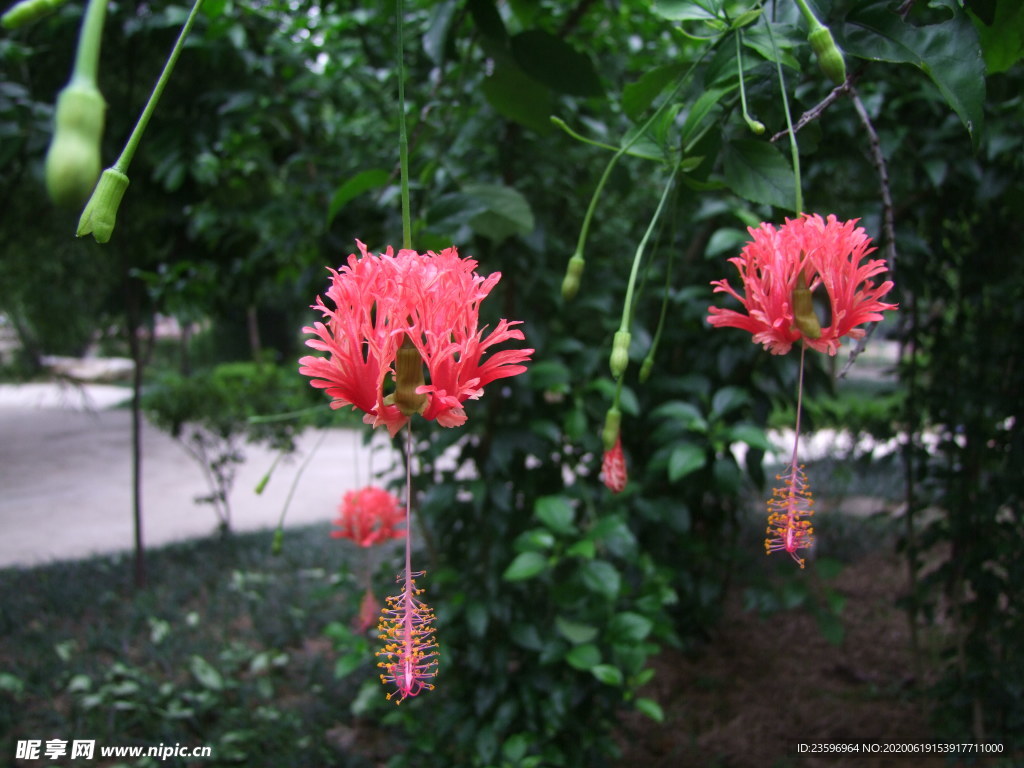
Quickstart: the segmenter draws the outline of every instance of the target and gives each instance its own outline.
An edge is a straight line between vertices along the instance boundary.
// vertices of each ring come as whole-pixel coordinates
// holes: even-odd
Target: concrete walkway
[[[130,411],[114,407],[130,396],[125,388],[101,385],[31,384],[0,386],[0,567],[41,564],[50,561],[129,550],[133,547]],[[371,470],[387,470],[395,458],[385,434],[376,435],[373,452],[362,444],[362,433],[354,430],[329,430],[303,434],[298,453],[281,461],[261,496],[254,489],[277,455],[259,446],[245,446],[246,462],[239,467],[231,499],[234,531],[244,531],[275,527],[296,472],[323,437],[303,473],[286,517],[286,526],[331,521],[344,491],[370,483]],[[214,533],[218,520],[210,504],[194,504],[194,498],[210,493],[198,466],[177,442],[148,423],[143,429],[142,502],[144,544],[148,547]]]

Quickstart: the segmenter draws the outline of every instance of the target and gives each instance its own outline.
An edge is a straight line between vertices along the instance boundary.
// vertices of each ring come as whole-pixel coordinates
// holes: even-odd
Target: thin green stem
[[[742,30],[737,29],[735,34],[738,82],[741,101],[742,115],[744,119],[751,131],[759,135],[764,133],[766,127],[761,123],[753,119],[749,114],[745,90],[745,78],[743,68],[742,45]]]
[[[404,0],[396,0],[397,69],[398,79],[399,133],[399,150],[401,201],[401,212],[403,235],[403,248],[412,249],[411,219],[408,168],[408,141],[405,115],[406,111],[404,87],[405,74],[404,59]]]
[[[796,3],[808,24],[810,32],[823,27],[823,25],[816,17],[811,9],[806,2],[806,0],[795,0]]]
[[[793,126],[784,77],[779,52],[772,31],[771,24],[766,17],[765,21],[769,38],[775,56],[778,77],[790,143],[791,153],[795,184],[795,211],[798,215],[803,212],[803,203],[799,154],[796,136]]]
[[[122,153],[113,167],[117,171],[126,174],[137,147],[174,68],[187,37],[190,32],[202,4],[203,0],[196,0],[188,17],[185,22],[160,76],[152,91],[148,101],[131,134]]]
[[[72,82],[96,86],[103,27],[107,3],[107,0],[89,0],[84,20],[81,28],[72,77]]]
[[[551,123],[558,127],[570,136],[580,142],[586,144],[602,149],[614,152],[617,152],[619,148],[612,145],[597,141],[588,137],[584,136],[570,127],[564,120],[556,116],[550,116]]]
[[[697,61],[693,62],[686,72],[680,77],[670,92],[659,106],[635,132],[632,138],[620,147],[609,161],[603,173],[593,194],[582,224],[575,253],[582,256],[588,234],[591,221],[603,189],[617,162],[646,132],[672,101],[697,67],[715,46],[711,46]]]
[[[648,227],[635,252],[624,303],[622,317],[619,330],[624,332],[628,331],[631,315],[631,311],[634,288],[639,269],[640,262],[647,243],[661,214],[674,182],[675,174],[671,173],[662,194],[655,212],[649,223]]]

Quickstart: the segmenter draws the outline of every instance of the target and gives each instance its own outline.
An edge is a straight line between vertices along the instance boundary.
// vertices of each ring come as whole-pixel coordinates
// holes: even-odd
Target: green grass
[[[337,655],[323,633],[330,622],[349,622],[357,608],[360,593],[342,561],[352,550],[351,543],[330,539],[326,524],[288,532],[282,555],[272,556],[270,532],[178,544],[148,553],[148,587],[137,592],[131,588],[132,560],[126,555],[0,571],[0,741],[4,749],[22,739],[96,739],[98,746],[176,744],[213,747],[213,758],[200,761],[203,766],[364,766],[372,764],[357,754],[349,754],[329,732],[340,725],[351,726],[350,703],[371,673],[372,658],[367,658],[363,673],[338,681],[333,673]],[[130,765],[188,765],[142,759]]]

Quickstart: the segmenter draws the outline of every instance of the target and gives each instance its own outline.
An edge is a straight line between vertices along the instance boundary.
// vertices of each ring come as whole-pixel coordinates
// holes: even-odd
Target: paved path
[[[84,389],[65,385],[33,384],[17,386],[0,384],[0,567],[35,564],[131,549],[133,541],[131,489],[130,411],[112,407],[126,398],[126,389],[92,384]],[[361,433],[353,430],[328,430],[326,434],[314,431],[302,435],[299,454],[281,461],[262,495],[255,495],[254,488],[273,462],[275,454],[258,446],[245,446],[247,461],[240,467],[231,498],[235,531],[275,527],[296,472],[322,436],[323,440],[304,471],[288,511],[286,526],[331,520],[344,491],[369,482],[371,469],[384,470],[393,461],[386,435],[379,435],[371,462],[370,448],[361,445]],[[209,493],[198,466],[173,439],[147,423],[143,432],[143,537],[147,547],[213,533],[218,522],[211,505],[194,503],[193,498]]]

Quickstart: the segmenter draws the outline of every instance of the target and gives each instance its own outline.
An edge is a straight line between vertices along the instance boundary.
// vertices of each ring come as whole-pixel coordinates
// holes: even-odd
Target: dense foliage
[[[709,280],[723,277],[749,226],[794,214],[796,183],[787,141],[781,74],[793,119],[813,111],[798,133],[804,209],[862,220],[893,268],[900,319],[875,334],[900,341],[900,387],[873,433],[901,441],[907,508],[903,550],[915,579],[906,603],[912,621],[950,619],[943,670],[943,735],[1017,743],[1024,669],[1020,654],[1021,430],[1022,237],[1014,219],[1024,192],[1019,10],[1008,0],[911,2],[823,0],[812,5],[847,54],[848,85],[836,91],[817,65],[796,5],[715,0],[623,3],[411,2],[406,17],[414,246],[421,250],[455,245],[503,278],[483,312],[522,321],[535,357],[528,374],[490,388],[459,431],[416,424],[416,493],[428,601],[435,606],[442,660],[438,689],[400,707],[360,694],[355,710],[405,726],[407,764],[510,765],[591,765],[611,752],[610,724],[624,705],[660,718],[659,706],[637,692],[651,674],[645,662],[663,643],[687,643],[712,627],[738,560],[760,556],[760,542],[738,538],[746,516],[743,493],[764,493],[765,426],[774,410],[793,406],[796,362],[767,355],[742,332],[708,330]],[[40,179],[52,98],[66,77],[80,7],[73,6],[0,42],[0,111],[4,254],[0,305],[30,353],[81,348],[102,321],[123,319],[130,285],[145,286],[148,310],[210,320],[222,357],[297,359],[305,310],[358,238],[375,250],[399,243],[393,14],[374,5],[305,2],[248,4],[209,0],[139,153],[111,244],[69,241],[75,224],[61,212],[40,228],[30,212],[47,209]],[[110,7],[100,80],[109,105],[104,159],[119,151],[185,11],[159,1]],[[629,322],[633,340],[622,394],[623,436],[631,474],[627,492],[614,497],[600,484],[601,426],[616,387],[606,365],[634,253],[667,182],[675,185],[645,253]],[[579,294],[569,303],[560,296],[565,268],[605,165],[622,146],[590,222]],[[809,387],[812,399],[835,387],[835,367],[814,359]],[[654,355],[649,379],[636,375],[647,355]],[[768,128],[753,134],[743,110]],[[664,300],[667,320],[653,349]]]

